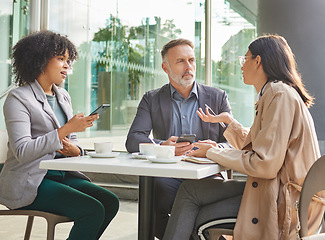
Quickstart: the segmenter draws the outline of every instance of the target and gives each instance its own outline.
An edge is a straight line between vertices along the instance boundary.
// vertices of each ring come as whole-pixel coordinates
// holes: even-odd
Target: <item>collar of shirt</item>
[[[257,97],[257,101],[259,101],[259,100],[263,94],[266,86],[268,82],[268,80],[264,85],[259,93],[258,93]]]
[[[176,92],[178,96],[179,95],[182,99],[182,100],[184,99],[176,89],[170,84],[170,88],[171,98],[175,100],[181,100],[177,98],[176,97],[174,93]],[[189,98],[194,94],[198,100],[198,97],[197,84],[195,80],[190,94],[188,98]]]

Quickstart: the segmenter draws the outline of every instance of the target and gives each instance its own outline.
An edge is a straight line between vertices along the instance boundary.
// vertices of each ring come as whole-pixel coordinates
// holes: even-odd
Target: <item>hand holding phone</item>
[[[89,114],[89,116],[91,115],[100,114],[110,107],[110,104],[103,104],[99,106],[99,107]]]
[[[176,142],[178,143],[179,142],[188,142],[193,143],[196,137],[196,135],[194,134],[181,134],[183,135],[179,136]]]

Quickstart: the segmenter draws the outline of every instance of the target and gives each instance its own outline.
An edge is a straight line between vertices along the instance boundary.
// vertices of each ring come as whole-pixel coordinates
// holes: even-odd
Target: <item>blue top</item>
[[[67,121],[67,118],[60,105],[57,100],[55,93],[53,91],[53,95],[46,95],[47,100],[55,115],[61,126],[65,125]]]
[[[203,132],[201,123],[201,119],[199,117],[196,112],[199,109],[197,85],[195,81],[194,82],[193,87],[190,94],[188,98],[184,99],[178,91],[170,84],[171,95],[172,103],[172,112],[173,110],[172,119],[172,136],[179,136],[182,134],[196,134],[196,139],[203,139]]]
[[[46,97],[48,102],[61,126],[65,125],[67,121],[67,118],[60,105],[58,102],[58,101],[54,92],[53,91],[53,95],[47,95],[46,93]],[[55,158],[59,158],[66,157],[61,154],[57,152]]]

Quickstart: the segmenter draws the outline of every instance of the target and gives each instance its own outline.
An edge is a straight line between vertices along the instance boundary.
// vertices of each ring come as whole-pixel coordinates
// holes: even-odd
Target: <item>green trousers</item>
[[[88,181],[70,175],[63,171],[49,171],[41,183],[38,189],[38,193],[33,203],[20,209],[38,210],[66,216],[73,220],[74,224],[69,235],[68,240],[98,240],[100,237],[117,213],[119,206],[119,201],[115,194]]]

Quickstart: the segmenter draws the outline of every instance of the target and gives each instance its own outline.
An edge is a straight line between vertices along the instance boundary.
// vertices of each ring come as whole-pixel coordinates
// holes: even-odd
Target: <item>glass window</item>
[[[2,33],[0,35],[0,77],[1,81],[0,82],[0,93],[4,92],[10,84],[10,62],[9,58],[11,45],[11,40],[9,36],[11,35],[11,29],[12,9],[12,5],[4,1],[0,1],[0,28]],[[1,116],[0,119],[0,128],[3,129],[5,128],[3,113],[3,109],[1,106],[0,111]],[[0,101],[0,105],[3,106],[3,101],[4,103],[5,95]]]
[[[161,60],[160,51],[163,45],[172,39],[180,37],[189,39],[195,43],[197,63],[197,81],[204,84],[205,60],[205,2],[199,0],[175,1],[141,0],[137,1],[119,0],[110,1],[101,0],[82,1],[78,0],[68,1],[50,1],[49,29],[65,34],[77,45],[80,55],[80,59],[73,67],[73,72],[69,75],[66,87],[71,95],[75,113],[80,112],[87,114],[103,102],[111,105],[110,109],[101,115],[95,126],[83,133],[78,134],[80,139],[87,137],[83,143],[86,148],[92,148],[93,141],[104,140],[114,141],[114,149],[125,150],[124,144],[127,133],[135,115],[139,102],[146,91],[160,87],[168,82],[167,76],[161,68]],[[253,116],[254,91],[250,87],[244,86],[241,80],[241,71],[238,62],[238,56],[246,52],[247,45],[255,36],[255,27],[234,11],[226,1],[215,0],[212,5],[213,9],[212,30],[213,86],[227,90],[234,114],[245,126],[250,126]]]
[[[183,37],[192,40],[197,47],[197,58],[201,60],[202,42],[204,38],[204,30],[201,26],[204,19],[204,6],[201,2],[173,1],[169,0],[164,2],[147,0],[135,1],[119,0],[111,1],[103,0],[81,1],[76,0],[67,2],[63,0],[59,1],[50,1],[49,29],[55,31],[66,34],[78,47],[80,55],[79,61],[73,65],[73,73],[69,75],[66,87],[71,95],[75,112],[83,112],[87,114],[103,102],[111,105],[110,109],[101,115],[95,126],[83,133],[78,134],[80,138],[86,137],[91,149],[92,138],[107,138],[115,143],[114,149],[124,150],[124,144],[126,135],[135,115],[139,102],[146,91],[160,87],[168,82],[167,76],[161,68],[161,61],[160,50],[164,44],[174,38]],[[204,82],[204,61],[199,61],[197,66],[198,72],[198,81]],[[180,14],[180,9],[188,14]]]
[[[0,129],[5,129],[5,123],[3,113],[3,106],[6,96],[7,90],[11,83],[11,63],[10,58],[12,45],[13,46],[19,39],[27,34],[29,30],[30,14],[30,8],[29,1],[21,0],[12,1],[10,0],[4,0],[0,2],[0,27],[1,31],[0,38],[0,80]]]
[[[243,84],[241,67],[238,58],[247,52],[249,43],[256,38],[255,20],[253,17],[250,23],[240,15],[244,13],[244,9],[238,9],[238,13],[233,10],[228,2],[220,1],[212,1],[212,30],[211,34],[212,38],[212,82],[213,86],[226,90],[232,110],[234,116],[243,126],[248,127],[252,125],[254,117],[254,105],[256,92],[254,87]]]
[[[80,54],[79,61],[74,64],[73,69],[64,86],[70,93],[75,113],[81,112],[88,114],[103,102],[111,105],[109,110],[102,114],[94,126],[83,133],[77,133],[83,147],[92,148],[94,141],[113,141],[115,150],[125,150],[124,144],[127,133],[135,115],[139,102],[146,91],[160,87],[168,82],[168,78],[161,68],[161,60],[160,51],[163,45],[172,39],[182,37],[191,40],[195,45],[195,52],[197,60],[197,82],[205,83],[205,2],[201,0],[174,1],[142,0],[137,1],[121,0],[73,0],[69,1],[61,0],[49,0],[49,30],[67,35],[77,46]],[[240,9],[234,10],[227,0],[212,0],[212,85],[227,91],[234,115],[245,126],[250,126],[254,115],[253,103],[255,98],[254,90],[250,87],[243,84],[237,56],[245,54],[249,42],[255,38],[254,18],[247,21]],[[28,1],[18,0],[13,2],[8,0],[0,3],[1,29],[5,29],[6,34],[0,36],[2,44],[0,54],[1,78],[9,81],[1,81],[0,90],[6,89],[10,83],[9,71],[10,73],[9,50],[15,42],[28,32],[29,16],[28,6],[24,8]]]

